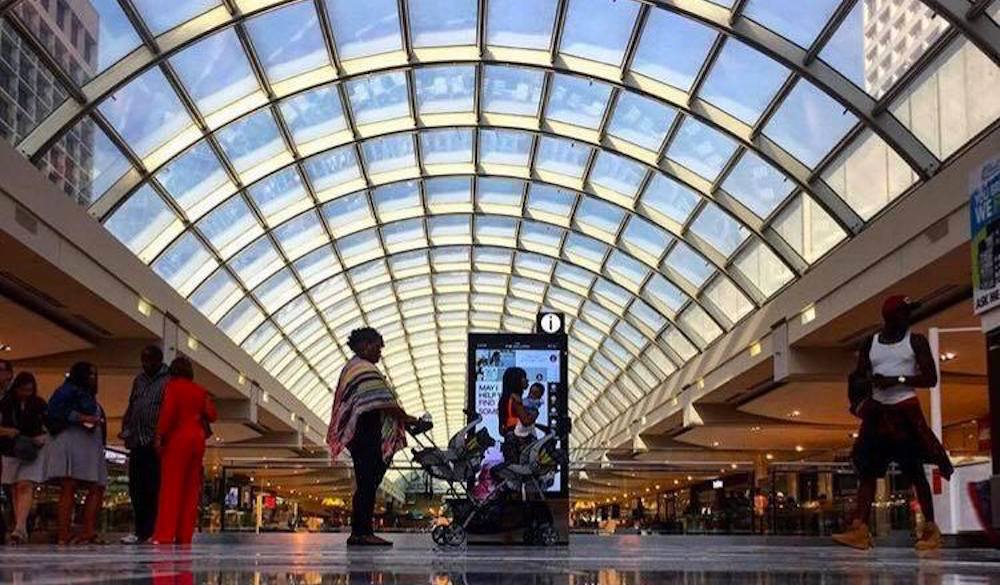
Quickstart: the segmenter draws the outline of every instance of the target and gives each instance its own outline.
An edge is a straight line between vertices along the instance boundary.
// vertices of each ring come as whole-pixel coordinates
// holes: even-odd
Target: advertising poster
[[[979,314],[1000,305],[1000,156],[996,156],[981,166],[970,178],[970,201],[972,269],[974,313]]]

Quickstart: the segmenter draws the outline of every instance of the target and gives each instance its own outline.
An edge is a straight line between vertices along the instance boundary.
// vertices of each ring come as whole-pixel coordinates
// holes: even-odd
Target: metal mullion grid
[[[803,60],[804,64],[808,65],[816,59],[839,28],[843,22],[850,14],[859,0],[842,0],[809,48]]]
[[[669,128],[661,143],[660,147],[657,153],[657,162],[667,159],[667,155],[674,140],[679,133],[680,129],[688,115],[687,113],[675,109],[677,112],[673,119]]]
[[[620,69],[619,79],[623,81],[631,67],[641,41],[642,36],[651,8],[650,4],[640,3],[639,10],[629,39],[626,45]]]
[[[326,8],[324,0],[313,0],[315,12],[316,11],[321,32],[327,51],[328,57],[334,68],[338,77],[342,77],[344,73],[337,49],[335,39],[332,30],[332,26]]]
[[[553,64],[556,62],[561,44],[568,7],[569,0],[557,0],[558,4],[557,6],[553,24],[553,33],[550,41],[549,56],[549,62]]]
[[[401,46],[407,57],[407,63],[413,64],[416,60],[414,54],[412,40],[412,30],[411,32],[408,10],[408,0],[397,0],[397,11],[399,19],[401,36]]]
[[[603,114],[597,129],[598,133],[597,143],[599,147],[603,147],[611,122],[617,109],[619,99],[623,90],[613,85]]]
[[[477,13],[478,17],[477,21],[476,42],[479,57],[482,58],[485,53],[487,30],[488,7],[487,0],[478,0]]]
[[[748,0],[735,0],[732,7],[728,19],[731,27],[739,18],[744,17],[743,11],[748,3]]]
[[[480,170],[480,166],[481,154],[480,155],[482,124],[483,120],[482,115],[482,87],[485,77],[485,66],[481,63],[474,66],[473,111],[476,125],[473,131],[473,145],[472,159],[474,172],[478,174]],[[476,187],[474,184],[472,192],[474,203],[476,192]]]
[[[246,30],[242,20],[233,27],[259,85],[268,97],[268,108],[275,122],[286,148],[296,162],[301,160],[297,147],[277,104],[277,99],[252,40]],[[274,235],[273,228],[267,228],[264,232],[304,295],[308,290],[297,271],[293,269],[293,264]],[[243,198],[262,226],[268,226],[266,219],[251,197],[247,195],[246,187],[236,173],[236,183]],[[291,340],[290,334],[279,327],[299,355],[318,379],[323,380],[316,367]],[[314,203],[311,213],[319,210],[314,194],[310,193]],[[312,299],[307,296],[311,307],[320,315],[321,314]],[[324,320],[328,332],[333,338],[333,333]],[[265,316],[272,317],[268,312],[264,311]],[[231,4],[231,0],[225,0],[226,4]]]
[[[552,86],[554,85],[554,77],[556,74],[554,70],[550,70],[543,73],[542,82],[540,90],[539,104],[536,115],[536,128],[541,128],[546,118]]]
[[[712,70],[727,41],[728,37],[726,34],[718,33],[716,38],[709,50],[704,61],[688,91],[688,107],[693,107],[695,100],[699,98],[700,90],[706,81]]]
[[[985,55],[1000,67],[1000,25],[984,14],[990,3],[989,0],[981,0],[970,5],[970,1],[956,0],[923,0],[924,4],[933,10],[936,16],[948,20],[952,28],[956,29]],[[985,17],[985,28],[990,30],[980,30],[976,22]]]

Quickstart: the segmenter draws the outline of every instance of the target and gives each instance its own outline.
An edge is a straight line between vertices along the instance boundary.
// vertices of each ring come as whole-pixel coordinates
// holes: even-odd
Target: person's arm
[[[382,409],[384,413],[400,420],[405,424],[412,424],[417,422],[418,418],[410,415],[404,411],[402,407],[397,403],[389,407]]]
[[[209,396],[206,391],[204,405],[204,412],[203,414],[205,418],[209,423],[213,423],[217,421],[218,417],[217,410],[212,399],[210,395]]]
[[[937,366],[936,361],[931,351],[928,340],[922,334],[910,334],[911,345],[914,351],[919,373],[914,376],[906,376],[906,384],[916,388],[929,388],[937,385],[938,381]]]
[[[515,416],[519,419],[522,425],[528,426],[534,424],[538,416],[538,412],[529,411],[528,409],[524,407],[523,403],[520,397],[515,395],[511,397],[513,411]]]

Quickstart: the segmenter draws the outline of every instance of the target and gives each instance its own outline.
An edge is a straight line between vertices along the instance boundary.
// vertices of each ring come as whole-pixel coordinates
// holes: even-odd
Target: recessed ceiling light
[[[768,460],[773,460],[774,456],[772,455],[774,454],[768,453],[764,457]]]
[[[945,362],[953,360],[956,358],[956,354],[953,352],[945,352],[940,355],[940,361]]]
[[[800,314],[800,321],[802,325],[806,325],[814,320],[816,316],[816,311],[814,305],[809,305],[803,309]]]
[[[731,463],[730,466],[733,469],[737,469],[738,467],[739,466],[735,463]]]
[[[799,417],[802,413],[798,410],[793,410],[787,414],[790,417]]]
[[[801,445],[796,445],[795,449],[797,452],[801,452],[804,451],[804,447]]]
[[[0,351],[7,352],[8,352],[12,351],[12,347],[9,345],[4,343],[0,343]]]
[[[752,358],[760,354],[762,350],[761,342],[755,342],[749,346],[749,353]]]
[[[712,446],[714,447],[718,447],[720,446],[720,442],[718,441],[713,441]]]

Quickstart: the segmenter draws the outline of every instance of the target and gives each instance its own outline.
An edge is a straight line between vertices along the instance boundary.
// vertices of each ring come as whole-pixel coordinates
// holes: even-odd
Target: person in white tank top
[[[910,331],[911,310],[917,306],[901,294],[886,298],[882,308],[883,326],[879,332],[867,340],[859,353],[857,370],[851,376],[849,395],[852,402],[852,411],[863,420],[851,453],[851,458],[859,479],[857,507],[851,529],[833,535],[836,542],[859,549],[867,549],[874,545],[867,524],[873,504],[878,478],[884,477],[891,463],[896,463],[902,475],[907,476],[913,486],[926,521],[921,527],[916,545],[917,550],[928,550],[940,547],[941,537],[934,520],[933,498],[924,467],[928,464],[936,465],[945,479],[949,478],[953,470],[949,457],[938,439],[928,427],[915,392],[915,388],[928,388],[937,384],[937,366],[925,336]],[[854,380],[861,378],[862,395],[865,382],[870,388],[870,396],[856,397]]]

